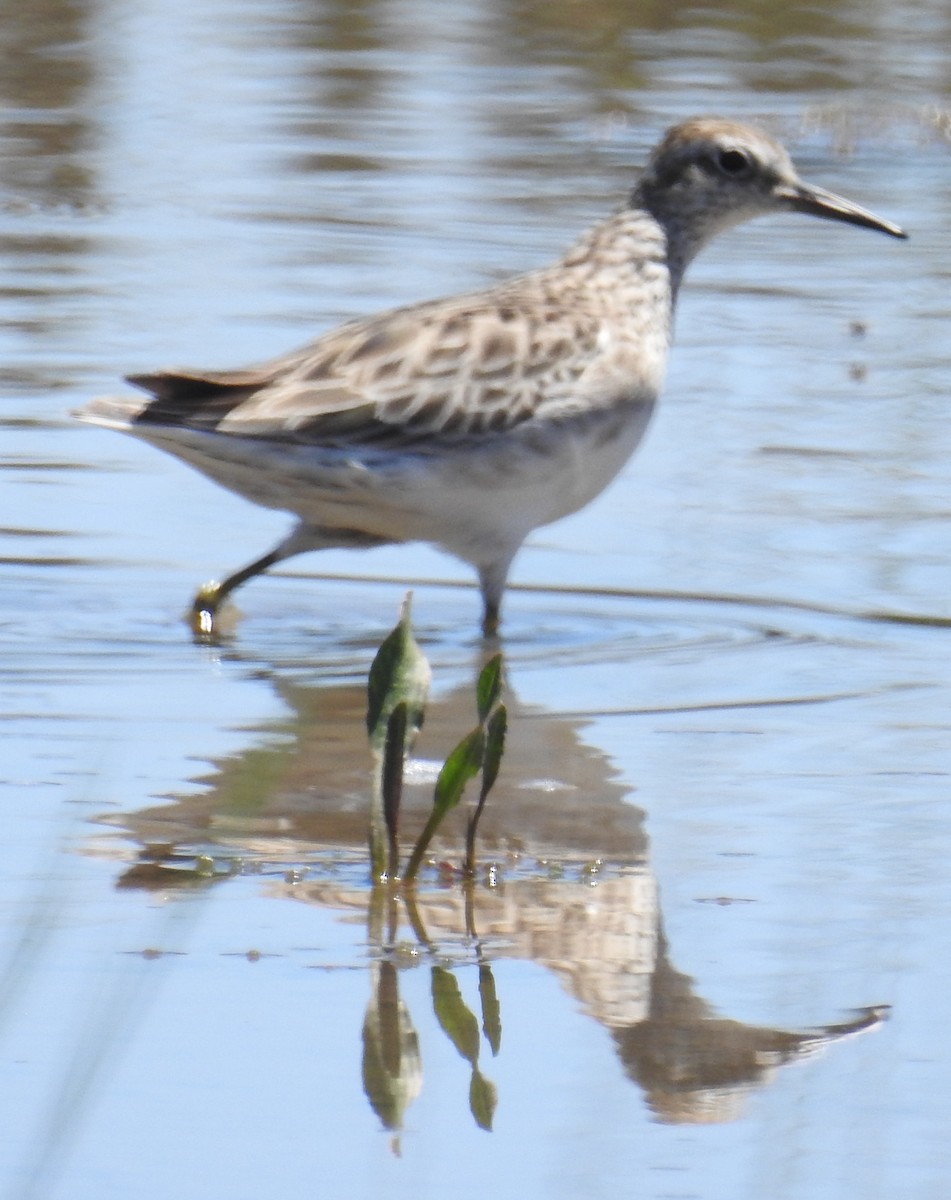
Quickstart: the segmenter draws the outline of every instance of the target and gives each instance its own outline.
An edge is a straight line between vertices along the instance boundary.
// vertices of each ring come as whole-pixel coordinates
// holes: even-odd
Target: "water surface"
[[[205,5],[42,2],[9,8],[0,41],[0,424],[5,837],[0,850],[0,1071],[8,1101],[0,1173],[9,1196],[245,1196],[306,1188],[351,1195],[740,1197],[941,1196],[948,1190],[951,1050],[942,1032],[949,978],[948,790],[951,442],[947,417],[947,14],[943,6],[672,6],[217,0]],[[434,698],[413,769],[406,822],[419,821],[437,763],[474,720],[478,599],[465,568],[421,547],[303,557],[243,591],[235,640],[218,650],[193,645],[180,617],[197,583],[263,552],[287,527],[283,516],[254,509],[144,445],[73,424],[68,412],[130,371],[169,363],[230,366],[275,354],[350,316],[483,284],[550,259],[623,196],[648,148],[671,121],[705,111],[764,121],[788,143],[803,174],[906,225],[909,243],[793,217],[765,220],[724,237],[695,265],[683,294],[668,389],[649,438],[616,486],[588,510],[535,536],[517,561],[505,628],[513,727],[482,843],[497,886],[480,881],[469,917],[459,885],[429,876],[415,912],[370,909],[363,843],[369,776],[363,685],[372,654],[413,585],[418,636],[434,667]],[[467,1060],[444,1026],[477,1023]]]

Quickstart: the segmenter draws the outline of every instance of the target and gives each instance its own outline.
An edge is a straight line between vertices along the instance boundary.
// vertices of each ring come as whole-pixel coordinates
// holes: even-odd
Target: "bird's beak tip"
[[[908,234],[902,227],[881,217],[843,197],[821,188],[803,184],[798,181],[794,184],[783,185],[776,190],[776,196],[784,206],[796,211],[828,220],[833,220],[879,231],[897,239],[907,240]]]

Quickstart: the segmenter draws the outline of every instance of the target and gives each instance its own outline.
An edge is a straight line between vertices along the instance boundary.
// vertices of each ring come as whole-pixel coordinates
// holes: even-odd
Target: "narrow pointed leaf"
[[[393,707],[402,700],[407,703],[407,743],[411,743],[422,723],[431,679],[431,671],[428,661],[413,637],[411,623],[411,592],[404,601],[399,622],[381,645],[370,668],[368,683],[367,731],[374,749],[378,749],[385,736],[386,722]]]
[[[440,772],[436,782],[434,800],[434,811],[444,815],[459,803],[466,785],[480,771],[484,749],[484,731],[479,727],[466,736],[449,755]]]
[[[480,673],[477,685],[477,704],[480,723],[484,723],[492,709],[500,698],[502,683],[502,667],[503,659],[501,654],[496,654],[486,664]]]
[[[405,637],[401,622],[387,636],[379,647],[370,668],[368,683],[368,704],[366,722],[368,733],[372,739],[381,724],[381,720],[389,695],[394,691],[404,650]]]
[[[504,704],[500,704],[492,714],[485,727],[485,733],[482,765],[482,782],[478,801],[469,819],[467,830],[464,870],[469,877],[475,875],[475,844],[478,827],[489,791],[496,781],[504,749],[505,736],[507,727],[507,711]]]
[[[488,721],[485,732],[485,742],[482,766],[482,780],[480,802],[482,804],[496,781],[504,751],[507,728],[507,710],[505,704],[500,704]]]
[[[406,881],[414,881],[426,851],[440,824],[448,812],[459,803],[467,783],[478,773],[481,766],[484,744],[484,736],[481,727],[474,730],[456,746],[445,762],[437,779],[432,811],[414,847],[403,876]]]

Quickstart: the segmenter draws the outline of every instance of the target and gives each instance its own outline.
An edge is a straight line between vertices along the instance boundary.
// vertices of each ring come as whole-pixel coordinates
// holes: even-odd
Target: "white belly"
[[[496,556],[501,546],[515,550],[532,530],[566,516],[587,504],[613,480],[644,435],[654,404],[642,401],[558,424],[524,425],[499,435],[455,445],[443,442],[425,450],[333,449],[161,426],[132,426],[130,431],[186,461],[222,485],[261,505],[291,512],[314,531],[355,531],[387,542],[425,541],[439,546],[476,565]]]

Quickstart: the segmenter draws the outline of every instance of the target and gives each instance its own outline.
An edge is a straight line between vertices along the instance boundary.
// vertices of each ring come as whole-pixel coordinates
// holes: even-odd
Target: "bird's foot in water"
[[[187,615],[187,622],[194,637],[201,642],[216,642],[231,632],[234,624],[234,617],[228,618],[229,605],[222,616],[222,606],[226,596],[220,583],[212,581],[201,585]]]

